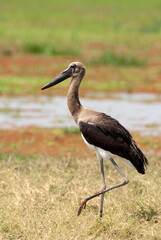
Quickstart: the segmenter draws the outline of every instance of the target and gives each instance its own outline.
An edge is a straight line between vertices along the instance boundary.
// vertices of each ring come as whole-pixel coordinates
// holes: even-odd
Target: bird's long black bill
[[[72,71],[72,69],[70,68],[66,70],[60,74],[54,79],[48,83],[43,87],[40,89],[43,90],[49,88],[61,82],[70,77],[71,77]]]

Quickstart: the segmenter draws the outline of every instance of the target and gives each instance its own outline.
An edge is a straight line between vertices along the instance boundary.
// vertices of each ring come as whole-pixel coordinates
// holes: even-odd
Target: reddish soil
[[[86,146],[81,137],[80,134],[74,134],[60,133],[56,132],[52,129],[45,129],[29,127],[30,128],[24,128],[16,130],[0,130],[0,152],[8,154],[19,154],[24,156],[31,155],[36,155],[59,156],[64,156],[70,153],[72,156],[91,157],[95,157],[95,153]],[[159,137],[144,136],[140,136],[138,132],[133,133],[134,138],[141,149],[146,153],[150,154],[150,153],[161,156],[160,144],[161,138]]]
[[[90,156],[94,154],[89,150],[82,141],[81,136],[76,134],[72,134],[56,133],[51,129],[42,129],[29,127],[29,128],[20,129],[16,130],[0,130],[0,152],[10,154],[19,154],[24,156],[31,155],[39,155],[58,156],[62,156],[68,154],[69,152],[73,155]]]
[[[22,76],[53,76],[59,73],[55,71],[55,64],[57,65],[62,64],[67,65],[71,62],[75,60],[76,59],[71,58],[59,57],[49,57],[29,55],[24,55],[20,56],[6,56],[0,57],[0,74],[3,75]]]

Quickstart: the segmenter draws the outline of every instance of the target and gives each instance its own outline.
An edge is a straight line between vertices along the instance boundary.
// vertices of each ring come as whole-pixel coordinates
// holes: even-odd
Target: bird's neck
[[[81,82],[84,75],[84,74],[79,75],[81,76],[74,77],[72,78],[70,86],[68,91],[67,100],[67,104],[71,114],[73,117],[76,123],[77,123],[78,116],[80,111],[82,107],[82,106],[79,100],[79,87]]]

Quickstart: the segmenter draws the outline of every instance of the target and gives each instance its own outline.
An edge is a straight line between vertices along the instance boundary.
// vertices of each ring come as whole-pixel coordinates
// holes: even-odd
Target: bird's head
[[[68,68],[66,70],[61,73],[55,78],[44,86],[41,90],[43,90],[50,87],[54,86],[63,81],[67,79],[68,78],[72,77],[74,79],[79,76],[80,76],[82,80],[83,75],[84,76],[86,69],[84,65],[82,63],[78,62],[71,62],[73,63],[69,64]]]

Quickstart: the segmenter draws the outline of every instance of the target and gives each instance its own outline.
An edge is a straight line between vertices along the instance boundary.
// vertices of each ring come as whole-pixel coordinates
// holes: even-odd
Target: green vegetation
[[[78,128],[74,127],[68,127],[70,128],[64,127],[66,128],[62,128],[63,133],[68,134],[80,134],[80,130]]]
[[[161,31],[161,20],[157,21],[155,21],[147,25],[144,25],[139,28],[140,31],[146,33],[157,33]]]
[[[71,55],[73,54],[73,48],[75,53],[75,49],[81,49],[82,54],[85,54],[86,46],[92,43],[106,43],[109,51],[113,46],[117,50],[125,47],[132,53],[138,49],[144,52],[151,47],[159,47],[161,34],[161,19],[160,10],[161,4],[160,0],[147,0],[146,2],[137,0],[135,1],[126,0],[123,2],[120,0],[116,1],[110,0],[99,0],[101,1],[92,0],[82,1],[78,3],[71,0],[58,1],[54,0],[27,1],[23,0],[21,1],[17,0],[13,1],[6,0],[1,2],[0,29],[0,43],[6,50],[15,47],[23,51],[47,54],[53,54],[53,52],[64,55],[61,50],[66,51],[70,54],[70,50],[65,50],[68,46],[72,46]],[[90,54],[97,49],[94,47],[90,47]]]
[[[79,56],[80,54],[78,50],[79,49],[68,47],[63,48],[57,47],[56,48],[53,44],[45,43],[26,43],[23,48],[24,52],[26,53],[37,54],[51,56]]]
[[[46,82],[44,76],[52,76],[53,71],[61,71],[72,61],[78,60],[83,62],[88,67],[86,72],[93,72],[86,79],[82,87],[85,89],[105,91],[109,90],[118,91],[150,91],[160,93],[161,91],[160,77],[161,47],[160,43],[161,33],[161,16],[160,12],[161,4],[161,0],[147,0],[146,4],[142,1],[137,0],[135,1],[127,0],[123,1],[103,0],[99,1],[93,0],[82,1],[78,3],[71,0],[58,1],[54,0],[43,0],[31,2],[31,1],[20,0],[10,1],[1,1],[0,30],[0,55],[22,56],[22,61],[24,56],[39,57],[41,63],[29,62],[22,64],[13,58],[13,63],[9,65],[6,71],[4,70],[6,65],[0,64],[0,72],[3,77],[0,78],[1,85],[0,90],[0,94],[40,94],[39,88],[50,79],[46,77]],[[62,83],[61,87],[68,87],[69,83]],[[50,59],[52,62],[47,61],[43,63],[42,59]],[[105,70],[104,66],[108,67]]]
[[[5,77],[0,77],[0,81],[1,85],[0,90],[0,94],[13,95],[19,95],[30,94],[28,95],[39,93],[42,86],[46,84],[49,80],[50,79],[46,77],[41,78],[37,77],[26,77],[28,76],[20,77],[16,77],[9,76]]]
[[[114,52],[108,51],[109,52],[104,52],[100,57],[90,62],[90,64],[103,65],[110,65],[127,66],[142,67],[146,65],[146,61],[145,60],[137,59],[136,57],[132,57],[120,54],[115,54]]]
[[[100,190],[101,180],[98,161],[93,158],[87,159],[69,156],[60,158],[38,157],[21,157],[20,155],[8,156],[3,155],[1,158],[0,179],[0,190],[1,194],[0,203],[0,220],[1,224],[0,229],[0,238],[5,240],[10,239],[59,239],[63,240],[80,239],[102,239],[125,240],[138,239],[147,240],[160,239],[161,233],[160,225],[161,205],[160,191],[161,171],[160,160],[156,157],[149,157],[150,165],[146,175],[142,176],[119,162],[120,166],[129,177],[130,181],[129,185],[120,189],[114,190],[105,195],[104,212],[103,220],[99,220],[99,198],[93,199],[88,203],[86,208],[79,217],[76,216],[80,201],[85,197]],[[105,172],[108,186],[122,181],[116,171],[109,162],[105,162]]]
[[[80,130],[78,128],[74,127],[64,127],[62,128],[54,128],[53,132],[55,136],[60,135],[64,133],[65,134],[80,134]]]
[[[87,73],[85,77],[82,82],[80,90],[80,96],[90,97],[91,90],[96,93],[103,91],[108,94],[113,91],[136,92],[144,91],[151,92],[161,93],[161,82],[158,81],[160,72],[160,67],[147,69],[147,68],[134,67],[118,66],[116,68],[108,66],[103,66],[96,65],[92,66],[87,66]],[[41,91],[41,88],[59,73],[68,66],[62,63],[55,67],[59,70],[52,76],[34,76],[6,76],[0,77],[0,95],[37,95],[62,95],[67,95],[67,89],[70,84],[70,79],[67,80],[56,86],[45,91]],[[29,72],[31,71],[29,68],[25,70]],[[97,66],[99,68],[96,70]],[[86,90],[86,92],[83,91]]]

